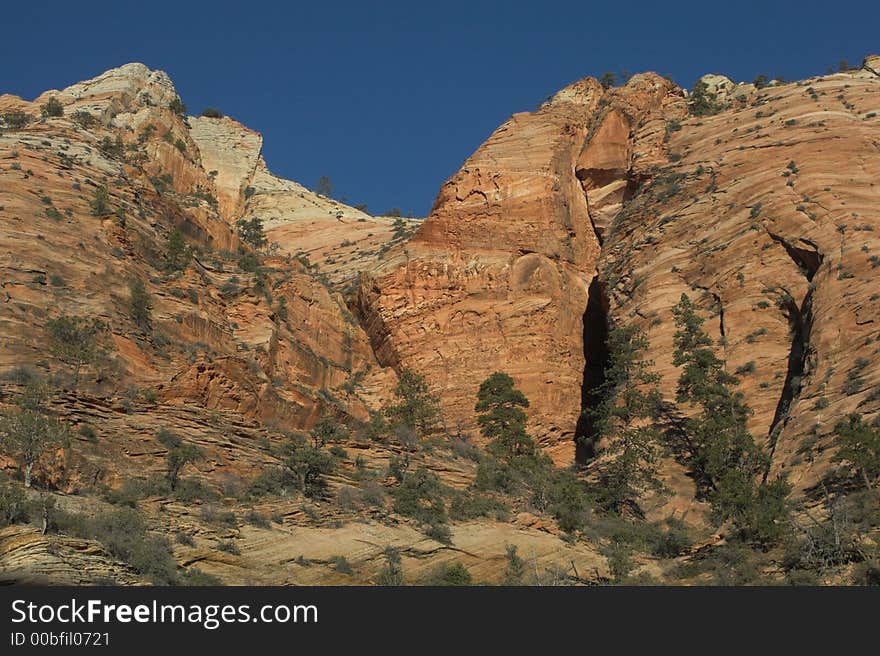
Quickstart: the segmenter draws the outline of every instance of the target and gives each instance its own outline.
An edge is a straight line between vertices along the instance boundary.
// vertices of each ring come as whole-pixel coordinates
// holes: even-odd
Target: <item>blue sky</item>
[[[155,1],[135,2],[4,2],[0,46],[0,91],[32,98],[47,88],[59,88],[133,60],[169,72],[191,114],[213,106],[264,134],[264,155],[272,171],[312,187],[322,174],[331,177],[336,196],[378,212],[393,207],[426,215],[440,186],[499,124],[514,112],[530,110],[552,92],[578,78],[610,70],[657,71],[688,87],[704,72],[717,72],[748,81],[760,73],[795,79],[821,73],[844,58],[855,65],[866,53],[880,51],[875,2],[744,2],[552,2],[458,2],[275,2],[218,0],[197,3]]]

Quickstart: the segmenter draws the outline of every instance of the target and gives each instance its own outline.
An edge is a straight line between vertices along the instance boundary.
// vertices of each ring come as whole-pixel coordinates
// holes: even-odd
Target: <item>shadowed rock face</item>
[[[441,189],[432,212],[413,239],[363,279],[359,301],[364,323],[380,362],[399,367],[410,367],[424,374],[442,398],[448,427],[473,429],[473,403],[479,383],[494,370],[509,372],[531,401],[530,428],[559,465],[572,462],[585,363],[582,328],[590,283],[594,277],[609,209],[619,208],[629,185],[637,182],[662,151],[664,115],[682,116],[685,103],[678,88],[655,75],[640,75],[623,88],[607,92],[591,77],[565,88],[537,112],[516,115],[498,129]]]

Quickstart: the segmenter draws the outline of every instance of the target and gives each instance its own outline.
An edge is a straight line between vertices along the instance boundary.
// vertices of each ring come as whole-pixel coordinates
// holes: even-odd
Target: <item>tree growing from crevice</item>
[[[104,216],[110,213],[109,199],[110,199],[108,190],[106,185],[99,185],[94,190],[92,199],[89,202],[92,215],[98,217]]]
[[[151,296],[147,290],[144,281],[138,278],[130,282],[129,289],[129,294],[128,307],[130,316],[137,326],[144,330],[149,330],[152,315],[151,300]]]
[[[696,82],[690,96],[688,104],[690,113],[695,116],[705,117],[713,115],[723,111],[726,107],[723,103],[718,100],[717,95],[709,90],[709,86],[701,80]]]
[[[179,96],[176,96],[169,104],[169,109],[175,114],[184,119],[187,109],[185,104],[181,100]]]
[[[604,378],[597,395],[601,400],[595,408],[589,410],[597,438],[606,443],[595,469],[598,476],[597,495],[604,508],[618,513],[627,508],[639,513],[638,500],[648,491],[663,492],[664,486],[658,475],[658,465],[662,452],[661,433],[655,425],[662,400],[656,386],[660,377],[649,369],[653,364],[643,358],[648,346],[647,338],[633,326],[622,326],[610,330],[606,341],[608,360]]]
[[[618,77],[615,73],[610,71],[607,71],[601,75],[599,79],[599,83],[604,89],[608,89],[617,85],[618,81]]]
[[[702,328],[703,321],[687,295],[683,294],[673,311],[677,330],[674,336],[673,363],[682,369],[678,384],[676,398],[679,403],[688,403],[697,410],[694,416],[683,420],[690,466],[701,493],[710,502],[715,519],[721,522],[732,520],[744,535],[757,542],[770,543],[779,539],[787,524],[787,496],[791,487],[784,479],[755,483],[769,465],[769,458],[755,442],[747,427],[747,422],[751,412],[741,392],[733,390],[739,379],[725,371],[725,362],[714,353],[712,340]]]
[[[241,240],[258,250],[263,248],[267,245],[268,241],[265,235],[263,221],[260,217],[253,217],[250,219],[239,219],[236,223],[237,234]]]
[[[191,257],[191,252],[184,239],[183,235],[179,229],[173,229],[168,237],[165,250],[165,267],[168,272],[175,272],[185,270]]]

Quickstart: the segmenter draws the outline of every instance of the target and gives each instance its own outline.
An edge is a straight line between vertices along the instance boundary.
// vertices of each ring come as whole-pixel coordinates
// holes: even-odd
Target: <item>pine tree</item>
[[[610,510],[620,512],[625,507],[638,508],[637,500],[647,491],[663,491],[664,487],[658,476],[658,461],[662,451],[659,431],[654,424],[662,400],[656,386],[660,376],[650,371],[652,363],[642,357],[648,346],[647,338],[633,326],[613,328],[608,334],[607,343],[609,357],[604,379],[597,396],[602,399],[598,406],[588,412],[592,415],[597,437],[608,442],[597,467],[599,478],[598,495],[604,506]]]
[[[431,430],[436,423],[439,413],[439,403],[436,397],[431,394],[424,377],[409,369],[402,371],[393,394],[397,397],[398,402],[389,406],[385,411],[392,423],[409,428],[423,434]]]
[[[17,409],[3,412],[0,416],[0,446],[17,461],[23,474],[25,487],[31,487],[34,468],[44,453],[50,450],[68,444],[68,432],[67,425],[57,420],[45,407],[46,395],[45,389],[38,383],[31,383],[26,388],[22,397],[18,400]]]
[[[169,235],[166,247],[166,269],[170,272],[181,271],[186,268],[190,258],[190,253],[188,248],[179,229],[174,229]]]
[[[93,197],[89,202],[92,215],[98,217],[106,215],[110,213],[109,202],[109,193],[106,185],[100,185],[95,188]]]
[[[253,217],[250,219],[239,219],[236,224],[238,236],[245,242],[256,249],[260,249],[266,246],[268,242],[264,232],[264,228],[262,219],[258,217]]]
[[[98,334],[106,328],[105,324],[97,319],[87,319],[83,317],[72,317],[64,315],[48,321],[47,326],[51,341],[51,348],[58,358],[74,367],[74,387],[78,382],[79,374],[82,366],[94,362],[98,353],[97,340]]]
[[[527,415],[522,408],[529,407],[529,401],[520,390],[515,388],[513,379],[505,373],[497,372],[487,378],[481,385],[478,392],[478,401],[475,407],[476,412],[481,413],[478,418],[481,434],[490,440],[489,449],[498,457],[509,460],[522,456],[533,456],[536,450],[536,445],[526,432]]]
[[[677,330],[674,336],[674,364],[682,368],[677,391],[677,402],[693,404],[699,411],[685,422],[691,468],[701,491],[712,505],[713,514],[718,521],[732,519],[747,537],[765,544],[777,540],[784,527],[787,511],[786,497],[791,488],[783,479],[757,484],[756,479],[768,467],[769,459],[748,431],[747,420],[751,413],[741,393],[731,389],[739,380],[725,371],[725,362],[715,355],[712,341],[702,328],[703,322],[687,295],[683,294],[673,311]]]
[[[618,80],[617,75],[613,72],[608,71],[603,73],[599,79],[599,82],[604,89],[607,89],[613,87],[617,84]]]
[[[875,428],[866,423],[859,414],[854,413],[849,415],[835,426],[835,431],[839,438],[840,448],[834,457],[835,461],[850,463],[858,472],[867,489],[873,489],[880,481],[880,428]]]
[[[136,324],[143,329],[148,329],[151,321],[151,314],[150,295],[143,281],[139,279],[135,279],[130,284],[129,289],[130,293],[129,302],[129,314]]]
[[[491,455],[480,459],[477,469],[476,485],[478,489],[492,489],[512,493],[529,493],[533,505],[552,514],[562,530],[571,533],[580,528],[589,508],[584,486],[573,469],[556,469],[552,461],[526,432],[527,416],[523,408],[529,407],[529,401],[522,392],[515,387],[513,379],[505,373],[495,372],[481,384],[475,409],[479,413],[478,421],[482,435],[490,440],[488,450]]]
[[[716,490],[722,479],[730,481],[730,470],[735,470],[745,478],[752,479],[766,464],[766,457],[760,452],[747,428],[747,421],[751,412],[744,402],[742,394],[731,389],[739,380],[725,371],[725,362],[715,355],[711,339],[702,328],[703,321],[696,312],[689,298],[683,294],[678,305],[673,310],[677,330],[674,336],[673,364],[682,368],[676,398],[679,403],[691,403],[702,410],[697,417],[686,421],[694,470],[703,489],[710,492]]]
[[[324,175],[319,178],[314,190],[316,194],[329,198],[332,196],[333,190],[333,186],[328,176]]]

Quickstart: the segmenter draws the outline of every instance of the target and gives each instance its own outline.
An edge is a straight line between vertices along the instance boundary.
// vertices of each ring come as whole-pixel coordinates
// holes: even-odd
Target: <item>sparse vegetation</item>
[[[263,222],[259,217],[253,217],[250,219],[239,219],[236,224],[237,232],[238,236],[246,243],[256,249],[262,249],[267,245],[268,241],[264,233]]]
[[[0,114],[0,118],[6,127],[13,130],[18,130],[27,126],[34,118],[30,115],[21,111],[13,111]]]
[[[5,452],[14,458],[23,476],[25,487],[32,487],[34,469],[44,455],[54,449],[67,445],[69,438],[67,425],[55,418],[45,405],[49,395],[45,387],[40,381],[32,381],[26,385],[24,390],[13,408],[3,411],[0,415],[0,444]]]
[[[473,581],[471,574],[463,564],[457,562],[439,566],[428,578],[425,582],[426,585],[433,586],[467,586],[472,585]]]
[[[40,106],[41,113],[44,118],[49,117],[61,117],[64,113],[64,108],[60,101],[56,97],[52,96],[45,103]]]
[[[105,216],[110,213],[109,198],[109,193],[106,185],[99,185],[94,190],[92,198],[89,203],[92,215],[98,217]]]
[[[166,429],[160,429],[155,438],[167,449],[166,460],[166,479],[171,491],[174,492],[177,488],[181,472],[186,465],[197,461],[203,457],[200,449],[191,444],[186,443],[179,437]]]
[[[186,111],[187,110],[186,106],[179,97],[175,97],[169,104],[169,109],[175,114],[182,118],[185,117]]]
[[[719,101],[716,94],[709,91],[708,85],[702,81],[697,81],[695,84],[690,96],[689,103],[689,110],[692,115],[700,117],[710,116],[716,114],[725,109],[725,105]]]
[[[840,446],[835,456],[835,461],[847,463],[856,471],[867,489],[872,491],[880,482],[880,427],[871,427],[859,414],[851,414],[844,420],[839,422],[835,427],[835,432],[840,441]]]
[[[445,499],[445,491],[437,475],[423,467],[419,467],[414,472],[407,474],[392,494],[394,501],[394,510],[400,514],[414,519],[429,528],[435,528],[445,525],[447,518]]]
[[[151,297],[143,281],[139,278],[132,281],[129,286],[129,298],[128,305],[129,315],[138,327],[144,330],[148,330],[150,326],[152,314]]]
[[[97,337],[106,329],[106,324],[97,319],[93,319],[63,315],[48,321],[47,328],[49,333],[52,352],[60,359],[74,368],[74,388],[78,382],[80,371],[83,366],[94,362],[98,353]]]
[[[96,540],[101,543],[110,555],[126,563],[137,572],[155,584],[162,585],[171,585],[180,583],[177,566],[172,556],[170,543],[165,538],[150,534],[143,517],[136,509],[122,508],[106,513],[100,513],[90,517],[56,510],[51,514],[53,529],[78,537]]]

